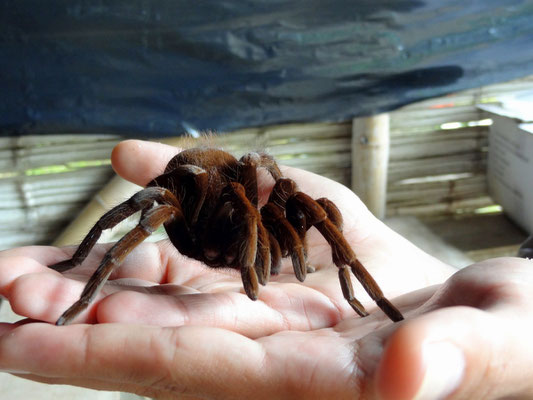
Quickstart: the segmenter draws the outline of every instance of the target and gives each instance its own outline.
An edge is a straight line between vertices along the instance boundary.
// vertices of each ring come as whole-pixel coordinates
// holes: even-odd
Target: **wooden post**
[[[389,114],[381,114],[376,116],[361,118],[357,118],[353,120],[352,131],[352,189],[361,199],[375,216],[381,219],[385,218],[386,208],[387,172],[388,165],[390,136],[389,129]]]

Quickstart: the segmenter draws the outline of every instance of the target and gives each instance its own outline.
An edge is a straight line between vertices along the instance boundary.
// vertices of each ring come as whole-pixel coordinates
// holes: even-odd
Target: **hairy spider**
[[[332,248],[332,260],[337,267],[343,295],[354,310],[361,316],[369,315],[354,295],[350,275],[350,269],[371,297],[392,321],[403,320],[402,315],[384,296],[378,285],[358,259],[342,233],[342,216],[335,204],[326,198],[315,200],[298,190],[295,181],[283,177],[277,164],[271,156],[263,153],[248,153],[238,160],[223,150],[207,147],[197,147],[183,151],[171,159],[163,174],[149,182],[147,187],[103,215],[83,240],[71,259],[49,266],[55,270],[62,272],[79,265],[86,257],[104,230],[111,228],[137,211],[141,211],[140,222],[108,251],[86,285],[78,301],[65,311],[57,321],[57,325],[67,325],[90,304],[113,271],[136,246],[163,224],[171,242],[182,254],[201,261],[210,267],[229,267],[240,271],[245,292],[252,301],[258,298],[259,284],[266,285],[270,276],[279,272],[282,257],[290,256],[296,278],[303,282],[307,272],[306,232],[312,226],[316,227]],[[275,184],[266,204],[258,210],[257,171],[259,167],[266,169],[275,180]]]

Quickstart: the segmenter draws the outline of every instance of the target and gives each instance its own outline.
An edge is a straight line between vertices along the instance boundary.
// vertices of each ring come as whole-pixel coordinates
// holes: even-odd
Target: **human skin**
[[[376,306],[357,283],[356,295],[372,315],[360,319],[342,297],[336,267],[332,264],[330,248],[315,230],[309,231],[309,262],[318,269],[299,284],[288,262],[283,265],[281,273],[260,289],[259,299],[253,302],[244,294],[238,272],[214,270],[178,254],[168,242],[141,244],[126,260],[90,307],[70,326],[57,327],[52,324],[64,310],[77,299],[88,277],[109,246],[98,245],[83,265],[63,275],[45,267],[69,257],[75,249],[38,246],[7,250],[0,253],[0,294],[9,300],[15,312],[27,318],[17,324],[0,323],[0,369],[40,382],[68,384],[99,389],[128,391],[162,399],[201,398],[232,399],[239,398],[410,399],[414,398],[489,399],[533,396],[533,386],[527,377],[533,354],[530,343],[533,326],[533,274],[531,261],[511,258],[489,260],[458,271],[425,253],[373,217],[353,193],[341,185],[305,171],[283,167],[284,174],[296,180],[301,190],[315,197],[327,196],[339,206],[345,218],[344,234],[389,299],[400,308],[407,320],[393,324]],[[116,146],[112,156],[113,168],[123,177],[142,186],[160,173],[178,149],[155,143],[128,140]],[[274,182],[262,174],[260,190],[263,202]]]

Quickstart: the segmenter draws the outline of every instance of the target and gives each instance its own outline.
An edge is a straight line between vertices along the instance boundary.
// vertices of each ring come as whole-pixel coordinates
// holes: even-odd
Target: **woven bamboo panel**
[[[111,149],[119,140],[118,136],[102,135],[44,135],[0,139],[0,222],[0,249],[29,244],[42,244],[51,243],[61,230],[79,211],[84,205],[113,175],[109,160]]]
[[[489,121],[487,115],[477,108],[478,104],[495,102],[504,97],[525,90],[533,90],[533,75],[516,81],[483,87],[413,104],[391,113],[391,143],[387,195],[387,212],[388,216],[399,215],[440,216],[473,213],[480,209],[493,205],[493,201],[488,195],[486,180],[486,171]]]

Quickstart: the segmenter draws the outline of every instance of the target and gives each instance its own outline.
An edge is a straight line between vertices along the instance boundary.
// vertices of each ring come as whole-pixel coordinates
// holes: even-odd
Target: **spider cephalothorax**
[[[368,315],[361,303],[354,297],[350,275],[350,269],[372,298],[391,320],[396,321],[403,319],[402,315],[384,296],[378,285],[357,258],[342,233],[342,216],[335,204],[326,198],[315,200],[297,189],[295,182],[283,177],[274,159],[267,154],[251,152],[239,159],[220,149],[204,147],[185,150],[170,160],[163,174],[148,183],[147,187],[103,215],[84,239],[71,259],[52,265],[53,270],[63,271],[73,268],[84,260],[104,230],[112,227],[136,212],[141,211],[140,222],[108,251],[85,287],[79,299],[57,321],[58,326],[69,323],[90,304],[111,273],[137,245],[163,224],[171,242],[182,254],[201,261],[211,267],[229,267],[240,271],[246,294],[253,300],[257,299],[260,284],[265,285],[271,275],[278,273],[282,257],[290,256],[297,279],[303,281],[308,271],[305,238],[308,229],[314,225],[331,246],[333,262],[339,269],[339,277],[343,294],[354,310],[361,316]],[[257,167],[266,169],[275,180],[275,184],[266,204],[258,209]]]

